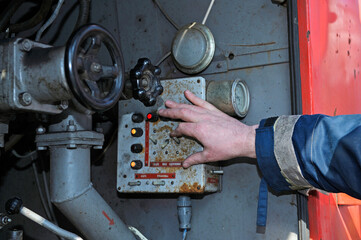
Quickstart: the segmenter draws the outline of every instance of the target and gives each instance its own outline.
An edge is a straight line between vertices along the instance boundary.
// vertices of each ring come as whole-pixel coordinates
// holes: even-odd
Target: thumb
[[[183,167],[186,168],[190,167],[190,166],[198,164],[203,163],[207,160],[206,159],[204,156],[204,152],[202,151],[203,152],[198,152],[194,154],[193,154],[186,159],[183,163]]]

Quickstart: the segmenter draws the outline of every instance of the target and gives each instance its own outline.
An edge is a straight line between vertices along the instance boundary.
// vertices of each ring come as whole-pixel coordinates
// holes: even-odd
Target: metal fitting
[[[0,213],[0,229],[1,229],[12,221],[11,218],[10,218],[4,214],[2,213]]]
[[[191,229],[191,225],[192,209],[191,198],[188,196],[179,196],[177,202],[178,217],[179,223],[179,229],[182,231],[186,229],[186,230],[190,230]]]
[[[58,106],[59,109],[62,110],[66,110],[69,106],[69,102],[66,100],[62,100]]]
[[[23,51],[29,52],[32,48],[33,46],[33,44],[30,40],[26,39],[21,43],[21,48],[19,48]]]
[[[99,145],[98,146],[94,146],[93,149],[98,150],[104,149],[103,148],[103,146]]]
[[[95,73],[100,73],[102,71],[102,67],[99,63],[93,62],[91,65],[91,71]]]
[[[32,101],[32,98],[30,94],[26,92],[22,92],[24,93],[19,94],[19,99],[20,103],[24,106],[28,106],[31,105]]]

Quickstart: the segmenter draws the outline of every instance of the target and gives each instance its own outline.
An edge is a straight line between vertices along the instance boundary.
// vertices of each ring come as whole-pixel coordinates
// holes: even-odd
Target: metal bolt
[[[47,147],[43,146],[38,146],[37,149],[38,151],[42,151],[47,150]]]
[[[66,110],[68,108],[69,104],[70,103],[66,100],[62,100],[60,104],[58,106],[59,109],[62,110]]]
[[[215,66],[218,68],[222,68],[222,64],[220,63],[219,63]]]
[[[67,127],[67,131],[73,132],[77,130],[77,128],[75,124],[74,126],[74,121],[73,120],[69,120],[68,126]]]
[[[30,94],[26,92],[19,94],[19,99],[20,103],[24,106],[27,106],[31,105],[32,101],[32,98]]]
[[[36,130],[36,134],[41,135],[39,134],[44,134],[46,131],[47,130],[43,127],[38,127]]]
[[[76,149],[77,147],[77,145],[75,144],[68,144],[67,147],[69,149]]]
[[[24,51],[28,52],[32,49],[33,45],[33,44],[30,40],[26,39],[22,42],[21,46],[21,50]]]
[[[91,71],[96,73],[100,73],[102,70],[102,66],[98,63],[93,62],[91,65]]]

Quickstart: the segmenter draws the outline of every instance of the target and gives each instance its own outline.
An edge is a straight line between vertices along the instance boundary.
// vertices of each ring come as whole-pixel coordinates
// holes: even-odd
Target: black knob
[[[152,106],[156,104],[157,98],[163,91],[163,87],[160,82],[159,77],[161,70],[159,67],[153,65],[149,59],[145,58],[138,59],[137,65],[130,71],[130,80],[132,84],[133,92],[133,97],[141,101],[146,106]]]
[[[6,202],[5,207],[6,212],[10,215],[17,214],[19,213],[23,205],[23,203],[22,199],[18,198],[19,197],[15,197],[10,199]]]
[[[147,116],[147,121],[151,122],[155,122],[158,121],[159,117],[156,113],[148,113]]]
[[[142,161],[138,160],[133,160],[135,161],[132,161],[130,165],[132,169],[138,170],[142,168],[143,166],[143,165]]]
[[[136,153],[141,153],[143,150],[143,146],[140,144],[135,144],[131,145],[131,152]]]
[[[132,115],[132,121],[135,123],[140,123],[144,121],[144,117],[143,115],[139,113],[136,113]]]
[[[143,134],[143,130],[140,128],[132,128],[131,133],[132,136],[135,137],[141,137]]]

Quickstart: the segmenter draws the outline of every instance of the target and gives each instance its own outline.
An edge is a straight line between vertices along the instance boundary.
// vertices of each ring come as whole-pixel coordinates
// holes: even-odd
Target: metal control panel
[[[206,82],[204,78],[200,77],[193,77],[187,78],[167,80],[161,81],[165,91],[158,99],[156,105],[149,107],[145,107],[140,101],[133,99],[121,101],[119,103],[118,154],[117,167],[117,190],[122,193],[187,193],[191,194],[195,193],[200,194],[208,192],[215,192],[219,189],[220,176],[216,174],[219,167],[214,165],[204,164],[196,165],[186,169],[182,168],[182,163],[187,157],[196,152],[202,151],[202,146],[194,140],[186,137],[176,138],[169,137],[170,132],[176,128],[179,122],[172,120],[160,118],[156,112],[161,108],[165,108],[164,103],[167,99],[183,103],[189,103],[184,96],[184,90],[189,89],[199,97],[205,100],[206,90]]]

